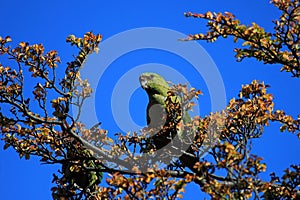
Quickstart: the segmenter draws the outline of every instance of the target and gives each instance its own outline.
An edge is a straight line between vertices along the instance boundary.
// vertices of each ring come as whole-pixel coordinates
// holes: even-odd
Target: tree
[[[267,168],[262,158],[251,153],[251,141],[260,138],[264,132],[263,128],[273,122],[281,122],[280,131],[286,131],[296,134],[300,139],[300,116],[296,119],[281,110],[274,110],[273,96],[267,92],[268,85],[255,80],[241,88],[238,97],[232,99],[226,109],[222,112],[203,117],[194,117],[189,123],[181,124],[182,111],[190,109],[193,105],[192,99],[197,97],[201,93],[194,89],[189,90],[185,85],[173,86],[166,99],[166,122],[158,134],[176,136],[178,128],[187,133],[183,139],[166,141],[171,147],[157,151],[148,136],[155,134],[158,130],[145,128],[142,132],[126,134],[116,134],[114,139],[107,136],[107,131],[100,128],[99,123],[90,128],[79,122],[81,106],[92,92],[87,80],[82,80],[79,73],[84,62],[91,53],[98,51],[98,47],[102,36],[87,32],[82,39],[70,34],[66,41],[79,50],[72,62],[68,63],[62,76],[59,77],[60,59],[56,51],[45,52],[42,44],[31,45],[23,41],[15,47],[10,47],[11,37],[0,38],[0,55],[16,62],[11,67],[0,65],[0,109],[1,136],[5,143],[4,149],[12,146],[21,157],[28,159],[32,156],[40,157],[42,163],[61,165],[61,170],[52,176],[56,186],[51,189],[54,199],[90,199],[117,198],[134,199],[163,198],[174,199],[182,196],[187,185],[193,183],[199,185],[199,189],[208,194],[213,199],[247,199],[251,197],[255,199],[300,199],[300,165],[292,165],[286,169],[282,177],[278,177],[275,173],[271,174],[270,180],[263,180],[258,176]],[[242,25],[231,13],[211,13],[199,14],[187,13],[186,16],[206,19],[209,30],[206,34],[193,34],[185,40],[197,40],[214,41],[220,37],[234,36],[234,41],[242,40],[244,48],[235,50],[237,59],[241,61],[246,57],[253,57],[268,64],[283,64],[282,70],[289,72],[296,78],[300,77],[299,62],[299,30],[300,12],[299,1],[275,1],[271,2],[282,11],[282,16],[275,22],[274,33],[267,32],[256,24],[249,26]],[[77,107],[79,111],[76,117],[70,114],[71,105]],[[166,166],[162,168],[156,165],[158,161],[166,161]],[[103,174],[111,174],[106,179],[106,184],[101,184]],[[146,154],[142,151],[145,146],[153,146]],[[29,79],[34,83],[32,88],[25,81]],[[182,154],[191,160],[177,159]],[[202,157],[203,149],[208,152],[208,156]],[[181,103],[175,100],[177,95],[181,97]],[[33,96],[27,94],[32,89]]]

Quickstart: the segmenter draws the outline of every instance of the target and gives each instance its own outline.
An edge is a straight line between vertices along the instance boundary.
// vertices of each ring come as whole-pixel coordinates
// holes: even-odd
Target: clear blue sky
[[[194,0],[186,1],[174,0],[118,1],[113,0],[100,2],[95,0],[79,1],[19,1],[1,1],[0,24],[0,36],[10,35],[14,42],[27,41],[31,43],[43,43],[47,50],[57,49],[64,64],[72,58],[73,49],[65,43],[65,39],[68,34],[74,34],[80,36],[89,31],[102,34],[104,41],[112,36],[127,30],[144,27],[155,27],[166,28],[180,32],[184,34],[197,33],[205,30],[203,21],[184,17],[183,13],[187,11],[202,13],[209,10],[216,11],[231,11],[243,22],[248,24],[254,21],[260,25],[265,26],[267,30],[272,30],[272,20],[280,14],[267,0],[239,1],[230,0],[226,1],[198,1]],[[233,50],[234,46],[232,39],[222,39],[213,44],[200,42],[215,63],[221,75],[226,91],[227,101],[236,96],[242,84],[250,83],[254,79],[262,80],[271,85],[270,91],[275,97],[275,105],[277,109],[282,109],[295,117],[300,113],[299,104],[300,94],[295,90],[300,84],[300,79],[291,78],[289,74],[279,72],[279,66],[266,66],[252,59],[248,59],[241,63],[235,62]],[[111,99],[102,97],[111,97],[114,87],[124,74],[138,66],[149,63],[158,63],[175,69],[187,79],[193,86],[203,90],[204,95],[200,100],[200,110],[203,115],[210,111],[211,102],[208,89],[200,75],[195,73],[190,65],[185,62],[182,58],[165,51],[149,49],[142,49],[121,56],[109,65],[101,78],[97,91],[96,100],[102,104],[97,106],[97,115],[103,123],[103,127],[113,133],[120,130],[115,121],[110,108]],[[53,166],[40,165],[37,159],[31,159],[30,161],[20,160],[17,154],[11,148],[3,152],[3,142],[0,142],[0,199],[51,199],[52,173],[56,172],[57,168]],[[278,124],[272,124],[266,131],[261,140],[255,141],[253,151],[263,157],[267,163],[267,171],[266,176],[273,171],[281,171],[293,163],[299,164],[299,156],[300,144],[296,137],[289,133],[279,133]],[[134,121],[141,126],[145,125],[145,107],[148,99],[142,90],[138,89],[130,97],[128,107]],[[195,199],[195,195],[192,191],[195,187],[187,189],[186,199]],[[140,34],[146,40],[150,39]],[[1,57],[0,62],[5,62]],[[192,53],[197,55],[197,51]]]

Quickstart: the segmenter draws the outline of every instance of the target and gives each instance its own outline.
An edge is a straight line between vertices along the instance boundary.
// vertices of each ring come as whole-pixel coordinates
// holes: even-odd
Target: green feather
[[[140,83],[143,89],[147,92],[149,101],[147,108],[147,121],[148,127],[152,127],[156,125],[160,126],[164,125],[163,115],[166,111],[165,112],[166,105],[165,101],[168,96],[168,92],[170,89],[170,87],[166,80],[159,74],[153,73],[147,72],[149,73],[144,73],[140,75]],[[170,142],[170,136],[157,134],[150,137],[150,138],[154,144],[150,144],[143,152],[147,152],[154,147],[158,149],[162,148]],[[194,152],[190,146],[186,151],[190,154],[184,154],[179,157],[180,161],[191,170],[194,171],[194,166],[198,159],[198,158],[194,156]],[[182,130],[179,126],[176,131],[178,136],[181,141],[185,141],[186,137],[190,134],[186,130]],[[182,118],[184,126],[192,121],[192,120],[185,108],[181,108],[184,110]],[[179,96],[175,96],[175,99],[181,102],[181,98]]]
[[[150,72],[146,72],[146,73],[141,74],[139,79],[141,85],[143,89],[147,92],[149,101],[147,108],[147,125],[150,127],[158,127],[164,125],[163,115],[165,114],[165,101],[170,90],[170,87],[166,80],[160,75],[155,73]],[[187,123],[191,121],[191,118],[186,110],[185,110],[182,118],[184,123]],[[181,101],[179,96],[176,96],[175,99]]]

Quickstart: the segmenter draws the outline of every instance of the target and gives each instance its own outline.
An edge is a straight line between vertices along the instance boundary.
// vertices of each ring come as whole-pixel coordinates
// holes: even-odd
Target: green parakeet
[[[166,120],[164,115],[166,112],[165,110],[166,106],[165,102],[168,95],[168,91],[170,91],[170,87],[166,80],[161,76],[160,75],[155,73],[147,72],[148,73],[144,73],[139,77],[140,83],[143,89],[147,92],[148,96],[149,102],[147,106],[147,126],[153,128],[153,127],[157,128],[163,125],[164,125],[165,120]],[[192,120],[187,112],[188,111],[184,111],[183,116],[182,118],[184,122],[189,122]],[[177,96],[176,98],[172,99],[175,102],[180,102],[180,97]]]
[[[140,77],[140,83],[143,89],[147,92],[149,100],[149,102],[147,106],[147,123],[148,127],[154,128],[158,128],[163,125],[164,125],[165,119],[164,121],[165,115],[164,117],[165,111],[165,101],[167,96],[167,92],[170,90],[169,85],[162,76],[159,75],[154,73],[143,73]]]
[[[161,75],[154,73],[148,72],[140,75],[139,79],[142,88],[147,92],[148,96],[149,102],[147,106],[147,121],[148,127],[153,128],[158,128],[164,125],[167,120],[164,115],[166,115],[166,104],[165,102],[168,96],[168,92],[171,88],[165,79]],[[155,147],[156,150],[162,148],[170,142],[177,133],[180,139],[183,134],[187,134],[179,127],[170,127],[172,128],[166,131],[162,129],[162,130],[155,135],[150,137],[149,141],[151,144],[150,148]],[[192,169],[194,165],[198,160],[194,155],[190,146],[188,149],[185,149],[186,154],[181,155],[179,159],[181,160],[184,165]],[[191,118],[185,109],[181,108],[183,110],[181,118],[184,124],[191,122]],[[181,101],[179,96],[175,96],[175,99],[171,100],[176,103]]]

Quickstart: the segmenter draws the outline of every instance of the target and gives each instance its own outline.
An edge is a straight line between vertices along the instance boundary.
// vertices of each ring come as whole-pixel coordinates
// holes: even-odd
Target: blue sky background
[[[229,11],[233,13],[244,23],[249,24],[254,21],[268,30],[272,30],[273,25],[271,21],[280,15],[278,10],[266,0],[240,1],[233,0],[223,1],[212,0],[208,1],[153,0],[139,1],[94,1],[90,0],[82,1],[16,1],[1,1],[0,24],[0,36],[11,36],[15,44],[21,41],[27,41],[31,43],[43,43],[47,50],[57,49],[64,64],[72,59],[73,49],[65,43],[65,38],[70,34],[81,36],[88,31],[102,34],[104,41],[114,35],[127,30],[142,27],[160,27],[175,30],[185,34],[202,32],[206,30],[204,21],[190,18],[184,18],[183,13],[188,11],[201,13],[210,10],[218,12]],[[208,53],[220,71],[226,91],[227,101],[238,94],[242,84],[250,83],[254,79],[261,80],[272,86],[269,90],[275,97],[275,108],[284,110],[295,117],[300,113],[299,104],[300,95],[296,90],[300,83],[300,79],[291,78],[289,73],[279,73],[280,66],[272,65],[264,65],[252,59],[248,59],[241,63],[235,61],[233,50],[235,46],[231,39],[221,39],[214,43],[199,42]],[[97,115],[103,123],[102,127],[109,130],[112,134],[121,130],[116,125],[109,109],[111,96],[113,87],[121,76],[137,65],[149,63],[159,63],[173,67],[185,76],[193,86],[203,90],[204,96],[199,99],[201,115],[209,113],[211,104],[207,87],[199,75],[195,75],[192,69],[183,59],[169,53],[156,50],[146,49],[126,54],[119,58],[108,67],[100,81],[101,86],[97,89],[96,100],[101,103],[97,106]],[[58,168],[54,166],[40,165],[38,159],[31,159],[30,161],[20,160],[17,154],[10,148],[3,152],[3,142],[0,142],[0,199],[51,199],[52,175]],[[293,163],[299,164],[299,156],[300,144],[296,137],[289,133],[279,133],[278,124],[272,124],[266,131],[261,139],[254,141],[253,152],[262,156],[267,164],[267,171],[263,177],[267,177],[270,172],[275,171],[280,172]],[[133,94],[130,100],[129,109],[134,121],[141,126],[145,125],[145,109],[147,102],[146,94],[139,88]],[[195,199],[194,186],[187,189],[186,199]],[[0,57],[0,63],[7,62]]]

